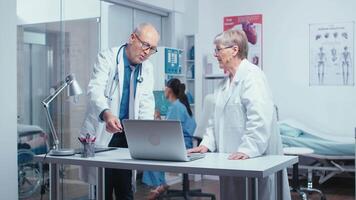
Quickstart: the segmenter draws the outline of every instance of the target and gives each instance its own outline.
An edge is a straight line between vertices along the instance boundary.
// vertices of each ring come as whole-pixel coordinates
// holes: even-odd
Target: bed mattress
[[[314,154],[326,155],[335,156],[355,156],[355,139],[351,137],[339,136],[331,135],[323,133],[319,131],[314,130],[307,127],[303,124],[293,120],[285,120],[279,122],[280,129],[282,140],[283,146],[294,147],[305,147],[310,148],[314,150]]]

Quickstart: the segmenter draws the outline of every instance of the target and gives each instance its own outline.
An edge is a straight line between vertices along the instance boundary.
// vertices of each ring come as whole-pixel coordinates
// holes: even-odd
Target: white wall
[[[161,46],[169,46],[177,48],[183,48],[182,42],[183,40],[183,35],[182,20],[185,7],[184,1],[176,0],[157,0],[153,1],[143,0],[104,0],[101,5],[101,49],[105,49],[112,46],[113,41],[121,41],[120,44],[128,39],[125,35],[123,38],[114,38],[109,36],[112,31],[117,32],[120,26],[113,27],[108,25],[112,23],[119,24],[131,24],[125,19],[121,19],[120,16],[124,15],[130,12],[132,12],[131,7],[154,13],[160,15],[166,16],[168,13],[168,20],[163,20],[161,24],[158,26],[154,23],[159,29],[161,26],[167,29],[162,30],[162,34],[161,40],[159,44]],[[113,7],[114,4],[122,5],[127,7],[118,9]],[[134,21],[139,22],[143,20],[136,16]],[[141,11],[139,11],[135,13],[139,15]],[[148,20],[152,23],[152,18]],[[126,30],[123,31],[127,32]]]
[[[263,14],[263,68],[267,76],[275,98],[275,102],[279,107],[281,119],[289,118],[293,118],[298,120],[313,128],[332,134],[352,136],[356,125],[356,91],[355,87],[329,86],[309,87],[309,23],[356,21],[356,2],[352,0],[331,1],[319,0],[310,1],[306,0],[296,1],[273,0],[269,1],[262,1],[254,0],[246,1],[226,0],[222,1],[206,0],[200,0],[198,9],[197,9],[199,24],[198,25],[197,58],[198,62],[202,62],[205,54],[212,52],[213,48],[212,42],[215,35],[223,30],[223,16],[231,16],[253,14]]]
[[[167,34],[169,38],[165,39],[165,44],[162,45],[162,41],[160,45],[165,46],[169,46],[175,48],[184,48],[183,44],[184,32],[185,28],[182,20],[184,16],[186,7],[186,2],[181,0],[130,0],[131,2],[135,2],[139,3],[144,6],[149,7],[155,8],[164,11],[169,12],[169,19],[166,26],[168,30],[164,30],[168,32]]]
[[[103,0],[105,1],[115,3],[123,4],[129,6],[134,6],[138,8],[140,7],[142,9],[146,10],[147,8],[152,9],[157,9],[160,11],[177,11],[181,12],[184,11],[184,1],[178,0]]]
[[[41,23],[56,22],[61,20],[67,20],[82,19],[89,18],[100,17],[100,0],[17,0],[17,6],[18,24],[32,24]],[[63,12],[61,14],[61,7]]]
[[[169,38],[164,42],[167,43],[162,45],[164,46],[169,46],[175,48],[184,48],[183,43],[184,33],[183,33],[185,29],[182,19],[183,19],[185,13],[186,5],[185,1],[179,0],[130,0],[131,2],[135,2],[139,3],[144,6],[150,7],[162,10],[163,11],[169,12],[169,20],[166,27],[169,29],[167,34]]]
[[[183,27],[183,31],[185,35],[189,35],[196,34],[198,31],[198,21],[199,17],[198,12],[199,12],[198,8],[199,4],[199,0],[185,0],[184,3],[184,12],[182,17],[183,23],[182,21]]]
[[[16,43],[16,1],[12,0],[0,0],[0,22],[1,26],[0,37],[0,68],[2,72],[0,75],[0,96],[1,100],[0,107],[0,128],[1,126],[0,155],[2,160],[0,174],[0,191],[1,199],[7,199],[11,200],[18,199],[17,190],[17,113],[16,105],[17,97],[17,90]]]

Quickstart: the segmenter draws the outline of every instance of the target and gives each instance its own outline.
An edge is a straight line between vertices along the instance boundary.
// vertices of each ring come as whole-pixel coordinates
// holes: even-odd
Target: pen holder
[[[94,157],[95,155],[95,143],[93,142],[85,143],[87,142],[83,143],[83,147],[81,157],[85,158],[90,157]]]

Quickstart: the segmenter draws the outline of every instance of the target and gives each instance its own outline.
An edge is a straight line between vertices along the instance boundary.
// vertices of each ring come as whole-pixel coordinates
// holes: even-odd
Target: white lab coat
[[[209,119],[211,119],[215,109],[215,103],[214,94],[207,94],[204,99],[203,104],[202,113],[200,118],[197,124],[197,127],[194,133],[195,138],[196,137],[203,138],[203,136],[205,133],[206,129],[209,125]]]
[[[225,78],[214,92],[215,100],[215,110],[204,135],[201,145],[208,147],[210,151],[214,151],[226,153],[241,152],[246,154],[251,158],[263,155],[271,155],[275,154],[282,155],[282,146],[281,139],[277,125],[275,111],[271,93],[264,73],[256,66],[245,59],[243,59],[231,84],[229,78]],[[245,179],[236,177],[220,177],[221,200],[238,199],[245,199]],[[275,190],[274,177],[272,176],[259,181],[258,185],[259,193],[259,199],[266,200],[275,199]],[[288,178],[285,170],[283,179],[284,183],[283,194],[284,192],[283,200],[291,199],[288,184]]]
[[[96,146],[100,146],[107,147],[113,135],[113,134],[106,131],[106,125],[99,117],[100,113],[105,109],[109,109],[115,115],[117,115],[120,108],[120,104],[123,86],[124,74],[124,61],[123,56],[124,48],[121,49],[118,57],[119,63],[117,64],[116,58],[120,47],[116,47],[101,52],[98,56],[97,61],[94,66],[94,70],[88,87],[88,100],[87,112],[80,133],[85,135],[87,133],[95,134],[96,138]],[[154,103],[153,88],[154,84],[153,73],[153,66],[148,60],[142,63],[142,76],[143,80],[142,83],[137,82],[136,92],[134,106],[134,119],[154,119]],[[94,185],[96,181],[96,173],[94,168],[83,168],[81,175],[81,179]],[[111,96],[112,101],[104,96],[108,94],[114,78],[116,70],[118,70],[118,86]]]

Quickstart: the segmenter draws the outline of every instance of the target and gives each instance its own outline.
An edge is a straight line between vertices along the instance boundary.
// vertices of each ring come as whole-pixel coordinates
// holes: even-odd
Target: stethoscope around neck
[[[137,82],[141,83],[143,82],[142,71],[142,64],[138,64],[137,66],[138,66],[139,73],[137,78]],[[119,58],[120,51],[121,51],[123,47],[127,47],[127,43],[123,45],[119,48],[116,58],[116,63],[117,67],[120,61],[120,56]],[[115,77],[118,73],[117,68],[116,70]]]
[[[112,97],[114,93],[117,88],[118,84],[118,66],[120,61],[120,57],[119,56],[122,49],[122,48],[127,46],[127,44],[123,44],[119,49],[116,58],[116,67],[117,65],[113,79],[111,82],[111,84],[109,90],[105,96],[107,99],[112,100]],[[142,64],[138,64],[139,70],[138,68],[139,72],[137,79],[138,84],[143,82],[142,71]]]

